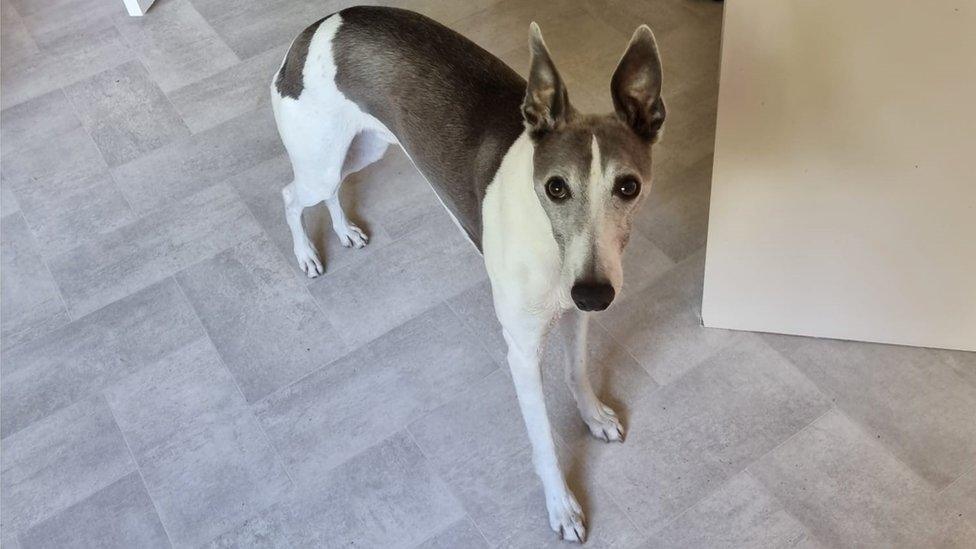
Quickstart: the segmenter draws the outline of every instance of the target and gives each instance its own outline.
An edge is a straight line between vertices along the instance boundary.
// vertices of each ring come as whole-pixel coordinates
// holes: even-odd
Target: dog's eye
[[[624,176],[617,180],[614,187],[614,193],[625,200],[629,200],[634,198],[640,193],[641,185],[638,179],[632,176]]]
[[[561,201],[567,199],[570,195],[568,186],[564,179],[557,177],[552,177],[546,182],[545,187],[547,195],[554,201]]]

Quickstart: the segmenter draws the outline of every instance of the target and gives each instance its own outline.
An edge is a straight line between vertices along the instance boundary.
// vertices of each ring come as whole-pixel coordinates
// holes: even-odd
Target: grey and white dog
[[[607,309],[622,286],[621,256],[631,229],[631,222],[651,183],[651,147],[661,134],[666,111],[661,97],[662,69],[654,36],[647,26],[638,27],[611,79],[614,114],[584,115],[575,110],[536,24],[530,26],[531,69],[527,82],[501,61],[456,32],[413,12],[383,7],[354,7],[337,12],[311,25],[296,38],[272,81],[272,102],[279,131],[292,163],[295,178],[282,192],[296,258],[309,278],[323,273],[322,264],[302,225],[302,210],[325,200],[337,235],[345,246],[364,247],[368,236],[348,220],[340,203],[339,190],[344,177],[380,159],[389,143],[399,144],[426,178],[461,229],[483,253],[496,310],[508,347],[508,360],[531,445],[536,469],[543,483],[551,528],[564,538],[582,542],[585,538],[584,515],[559,466],[545,406],[540,369],[541,349],[549,329],[561,316],[574,327],[575,339],[567,366],[567,380],[590,432],[605,441],[623,441],[625,431],[615,412],[598,399],[586,375],[587,312]]]

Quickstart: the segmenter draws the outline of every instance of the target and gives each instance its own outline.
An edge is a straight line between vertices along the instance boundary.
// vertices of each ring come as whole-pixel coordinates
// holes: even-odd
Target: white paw
[[[347,223],[345,227],[334,228],[341,244],[345,247],[363,248],[368,242],[368,236],[357,226],[351,223]]]
[[[623,442],[625,431],[622,424],[613,409],[601,403],[597,402],[595,409],[589,412],[584,412],[583,417],[585,422],[594,436],[607,442],[611,442],[616,441]]]
[[[565,494],[551,498],[547,498],[547,505],[549,516],[550,526],[559,536],[563,540],[583,543],[586,539],[585,517],[580,506],[571,492],[566,489]]]
[[[300,268],[309,278],[314,278],[324,273],[322,264],[315,251],[309,244],[302,248],[296,248],[294,252]]]

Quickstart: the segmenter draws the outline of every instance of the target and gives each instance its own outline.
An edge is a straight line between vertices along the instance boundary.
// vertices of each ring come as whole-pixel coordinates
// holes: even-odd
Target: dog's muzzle
[[[615,296],[615,291],[611,284],[604,282],[585,282],[581,281],[574,284],[571,290],[571,296],[577,307],[583,311],[601,311],[606,309],[612,302]]]

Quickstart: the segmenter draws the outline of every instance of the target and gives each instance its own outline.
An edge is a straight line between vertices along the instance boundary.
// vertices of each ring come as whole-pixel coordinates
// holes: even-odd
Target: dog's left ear
[[[663,125],[666,113],[664,102],[661,96],[662,80],[662,67],[655,38],[650,28],[642,24],[635,32],[626,51],[613,74],[611,82],[611,93],[617,115],[625,122],[642,138],[652,143],[657,141],[663,132]]]

